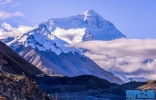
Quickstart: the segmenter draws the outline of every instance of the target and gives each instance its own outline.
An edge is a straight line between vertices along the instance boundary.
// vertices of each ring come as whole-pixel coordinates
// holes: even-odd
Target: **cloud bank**
[[[20,25],[16,28],[11,26],[10,24],[5,23],[1,24],[2,29],[1,27],[0,29],[0,39],[4,39],[10,37],[15,37],[23,34],[29,31],[30,30],[32,30],[32,27],[28,26]]]
[[[89,41],[72,44],[75,48],[78,48],[86,51],[85,54],[87,56],[97,63],[99,66],[108,71],[110,71],[117,75],[120,74],[121,76],[121,74],[127,77],[127,78],[136,77],[140,78],[141,77],[152,80],[156,79],[156,48],[155,43],[156,45],[156,40],[152,39],[141,40],[137,39],[116,39],[118,40],[108,41]]]

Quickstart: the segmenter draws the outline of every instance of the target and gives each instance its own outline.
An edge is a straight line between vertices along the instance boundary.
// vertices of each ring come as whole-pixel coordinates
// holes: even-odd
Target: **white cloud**
[[[58,27],[54,30],[53,34],[59,38],[60,38],[65,41],[71,44],[72,43],[76,43],[82,41],[82,38],[85,33],[86,28],[85,30],[85,28],[79,29],[80,28],[74,29],[66,29],[68,30],[64,29]]]
[[[22,13],[18,11],[17,11],[13,13],[9,13],[4,11],[0,11],[0,19],[7,19],[13,17],[17,17],[17,16],[21,17],[24,16],[23,13]]]
[[[11,0],[0,0],[0,5],[3,5],[11,2]]]
[[[88,51],[84,54],[89,57],[105,70],[110,71],[114,73],[119,73],[124,75],[127,77],[143,77],[149,79],[156,79],[156,61],[155,63],[156,55],[156,48],[155,43],[156,45],[156,40],[152,39],[141,40],[137,39],[116,39],[118,40],[108,41],[89,41],[77,43],[71,45],[77,48],[81,48],[86,50]],[[154,61],[146,63],[146,64],[142,62],[146,60],[147,59],[153,59]]]
[[[0,29],[0,39],[2,39],[10,37],[15,37],[23,34],[27,32],[33,28],[29,26],[20,25],[16,28],[11,26],[10,24],[4,23],[0,25],[3,27],[1,28]]]

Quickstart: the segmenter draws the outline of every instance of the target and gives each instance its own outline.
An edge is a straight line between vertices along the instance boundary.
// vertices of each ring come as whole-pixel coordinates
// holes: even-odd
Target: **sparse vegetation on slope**
[[[49,95],[41,89],[39,87],[34,80],[30,79],[23,74],[22,75],[18,75],[10,74],[6,72],[5,73],[2,69],[2,66],[0,66],[0,95],[7,98],[7,100],[55,100],[54,98]]]

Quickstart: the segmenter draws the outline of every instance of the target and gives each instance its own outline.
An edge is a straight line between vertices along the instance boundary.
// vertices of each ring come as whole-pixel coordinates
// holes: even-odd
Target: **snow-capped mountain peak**
[[[110,22],[101,17],[101,16],[94,11],[93,10],[89,10],[82,14],[81,14],[69,17],[61,18],[52,18],[49,20],[41,23],[37,25],[30,31],[18,37],[17,37],[13,39],[15,40],[6,42],[7,46],[8,45],[14,50],[27,60],[47,74],[58,74],[70,76],[84,75],[85,74],[93,75],[109,80],[110,82],[122,84],[123,82],[112,74],[106,71],[101,68],[94,62],[89,58],[84,55],[76,49],[72,47],[66,47],[65,45],[79,42],[83,41],[87,41],[95,39],[96,40],[110,40],[118,38],[126,37],[126,36],[116,29],[114,25]]]
[[[85,12],[85,13],[73,16],[62,18],[52,18],[49,20],[42,23],[40,24],[44,24],[51,33],[57,37],[71,44],[83,41],[94,40],[111,40],[119,38],[126,38],[126,36],[121,33],[114,25],[114,24],[109,21],[108,21],[101,16],[99,14],[92,10],[89,10]]]
[[[98,13],[93,10],[88,10],[83,13],[84,15],[84,21],[88,20],[92,20],[93,19],[97,21],[108,21],[106,20],[99,15]]]
[[[100,15],[93,10],[87,10],[86,12],[85,10],[84,17],[84,21],[88,19],[90,18],[88,17],[94,16],[98,16]]]

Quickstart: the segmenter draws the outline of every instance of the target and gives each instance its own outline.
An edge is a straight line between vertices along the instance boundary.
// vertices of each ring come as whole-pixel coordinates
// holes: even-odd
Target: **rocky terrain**
[[[56,100],[51,96],[49,95],[41,89],[39,87],[34,80],[27,78],[24,74],[20,75],[9,74],[9,73],[3,71],[3,69],[1,69],[0,72],[0,96],[2,97],[6,97],[7,100]],[[1,66],[0,66],[1,68],[3,67]]]

